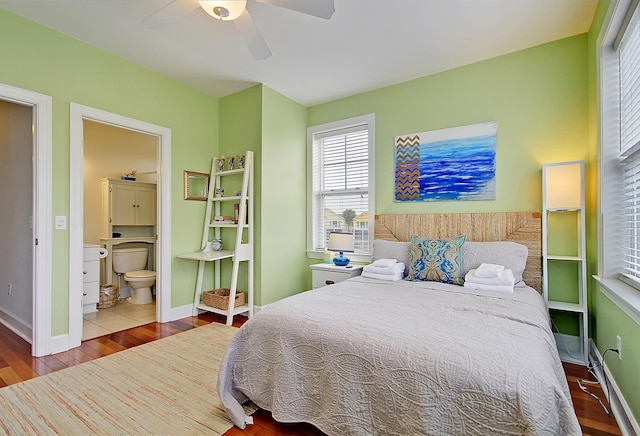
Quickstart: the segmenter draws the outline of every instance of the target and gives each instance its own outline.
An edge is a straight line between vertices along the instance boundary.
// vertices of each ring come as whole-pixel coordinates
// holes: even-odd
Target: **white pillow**
[[[522,274],[525,268],[528,255],[528,248],[524,245],[515,242],[507,241],[477,242],[467,241],[461,246],[462,270],[463,277],[472,269],[476,269],[483,263],[502,265],[512,270],[516,284],[522,281]]]
[[[407,242],[391,241],[379,239],[375,239],[373,243],[373,255],[371,261],[372,263],[379,259],[394,259],[405,264],[404,276],[408,275],[408,268],[410,259],[411,243]]]

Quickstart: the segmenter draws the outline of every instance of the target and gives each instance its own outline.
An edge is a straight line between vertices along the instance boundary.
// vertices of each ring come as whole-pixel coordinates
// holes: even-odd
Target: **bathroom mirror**
[[[184,171],[184,200],[197,200],[206,201],[208,197],[209,181],[209,174],[190,171]]]

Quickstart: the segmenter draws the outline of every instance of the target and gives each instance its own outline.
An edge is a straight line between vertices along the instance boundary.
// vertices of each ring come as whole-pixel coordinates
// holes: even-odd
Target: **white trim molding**
[[[306,254],[309,259],[322,259],[324,252],[317,249],[315,222],[318,216],[317,203],[314,197],[314,182],[315,165],[314,158],[314,139],[316,135],[336,130],[347,129],[358,126],[365,125],[368,132],[368,178],[369,182],[367,187],[368,203],[368,252],[349,253],[349,258],[357,262],[369,262],[371,257],[375,230],[375,200],[376,196],[375,187],[375,152],[376,148],[375,137],[375,113],[368,114],[309,127],[307,129],[307,227]]]
[[[640,325],[640,291],[618,279],[606,278],[595,275],[593,277],[597,282],[602,293],[639,325]]]
[[[640,435],[640,424],[636,420],[617,383],[608,368],[595,344],[591,340],[590,349],[590,359],[593,363],[595,371],[596,377],[606,395],[612,412],[621,431],[624,436]]]
[[[52,97],[0,83],[0,99],[22,104],[33,108],[33,125],[34,137],[33,154],[34,158],[33,167],[34,194],[33,213],[34,217],[33,232],[34,244],[33,267],[33,289],[32,328],[30,341],[32,345],[32,354],[37,357],[51,354],[51,297],[52,281],[51,277],[52,265],[52,126]]]
[[[161,323],[172,321],[171,306],[171,129],[75,103],[70,103],[70,204],[69,227],[69,348],[77,347],[81,344],[83,315],[82,306],[82,284],[83,222],[83,120],[89,120],[158,137],[158,165],[157,232],[156,295],[157,299],[156,320]]]

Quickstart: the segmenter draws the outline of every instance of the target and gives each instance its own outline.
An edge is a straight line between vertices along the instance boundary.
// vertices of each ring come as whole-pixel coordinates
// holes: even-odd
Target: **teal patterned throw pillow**
[[[459,285],[463,285],[461,247],[465,243],[466,236],[460,236],[444,240],[427,238],[422,238],[413,234],[411,237],[411,246],[409,272],[406,280],[417,281],[435,281]]]

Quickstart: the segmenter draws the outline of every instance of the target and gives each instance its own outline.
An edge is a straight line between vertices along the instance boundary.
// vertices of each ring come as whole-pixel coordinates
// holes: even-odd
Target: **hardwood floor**
[[[190,317],[164,324],[152,323],[82,342],[80,347],[54,355],[37,358],[31,356],[30,345],[25,341],[0,324],[0,388],[111,354],[206,324],[213,322],[224,322],[224,317],[206,312],[196,317]],[[576,412],[584,434],[596,436],[622,435],[613,416],[606,414],[596,399],[581,391],[576,383],[578,379],[592,379],[585,367],[571,364],[564,364],[565,370]],[[317,436],[324,434],[309,424],[286,424],[275,422],[268,411],[260,410],[254,414],[254,424],[243,431],[235,427],[224,434],[229,436],[238,435],[281,436],[288,435]],[[603,391],[597,386],[589,386],[590,390],[604,400]],[[239,327],[247,318],[236,316],[234,326]]]

